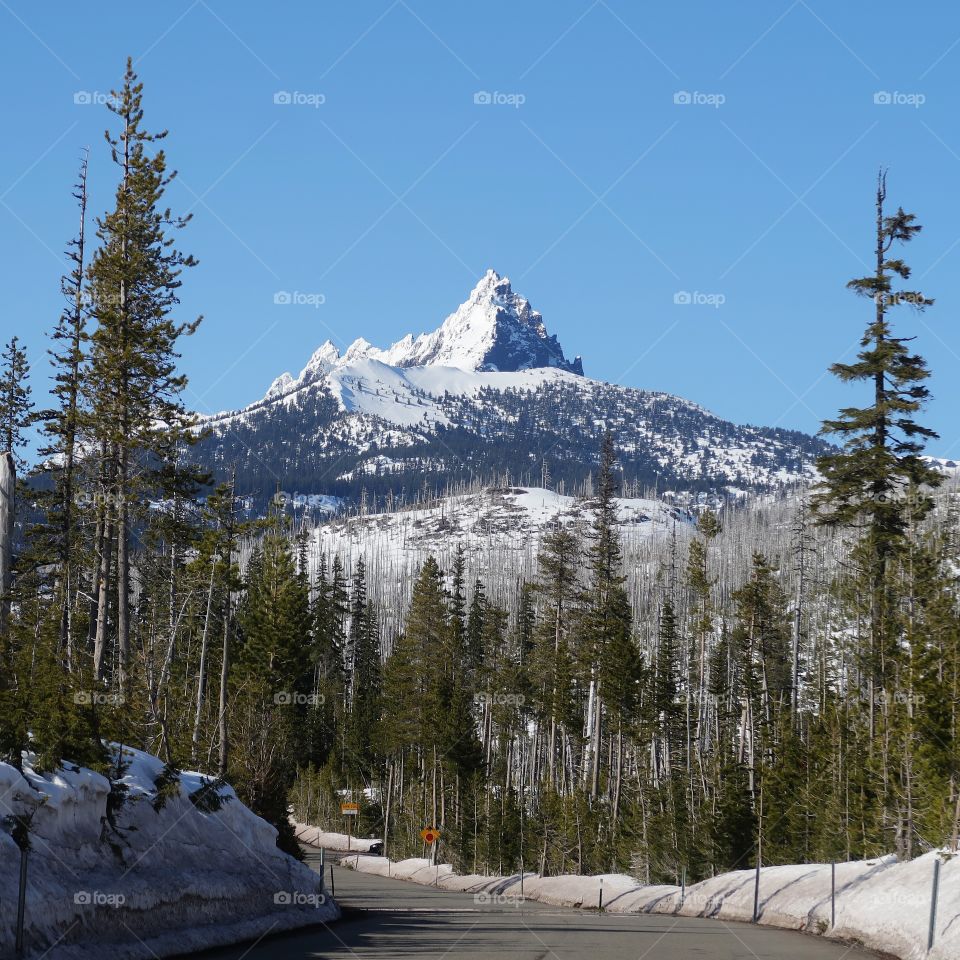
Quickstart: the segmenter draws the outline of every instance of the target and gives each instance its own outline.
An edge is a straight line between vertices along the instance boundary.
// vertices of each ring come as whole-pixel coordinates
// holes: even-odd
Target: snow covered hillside
[[[358,499],[360,491],[397,493],[428,478],[445,482],[509,474],[514,482],[529,483],[546,463],[554,479],[581,483],[596,466],[600,440],[607,429],[614,431],[625,476],[652,488],[705,491],[775,490],[811,475],[813,460],[826,447],[821,441],[793,431],[734,425],[681,398],[584,378],[580,358],[569,361],[555,337],[548,334],[542,318],[497,272],[487,271],[462,305],[432,333],[407,337],[382,350],[359,338],[342,353],[329,340],[318,348],[299,374],[284,373],[272,382],[263,398],[243,409],[201,419],[207,434],[195,451],[196,459],[224,475],[236,464],[240,491],[295,489],[305,494],[328,494]]]
[[[491,581],[513,582],[518,576],[529,580],[534,575],[541,536],[555,523],[570,525],[587,535],[594,516],[591,502],[535,487],[490,487],[471,493],[447,496],[424,506],[386,512],[322,518],[309,533],[309,556],[314,566],[325,556],[328,567],[334,556],[339,557],[349,578],[361,556],[365,561],[370,592],[380,603],[387,636],[399,625],[398,615],[407,608],[417,571],[429,555],[434,555],[444,570],[451,570],[456,549],[463,547],[469,583],[479,576]],[[683,533],[692,528],[692,516],[687,511],[656,500],[623,498],[617,501],[620,537],[627,558],[626,567],[633,581],[651,542],[677,531]]]
[[[82,960],[107,957],[136,960],[195,951],[336,918],[340,911],[322,893],[319,876],[276,848],[276,830],[242,804],[229,786],[214,787],[198,773],[181,773],[178,785],[162,790],[164,764],[153,756],[123,747],[123,775],[112,783],[93,771],[66,764],[51,775],[38,773],[27,756],[22,775],[12,766],[0,762],[0,809],[5,817],[32,817],[25,924],[26,957]],[[0,957],[13,956],[20,853],[9,832],[0,831]],[[216,793],[223,802],[206,803]]]
[[[431,553],[439,557],[462,545],[468,554],[501,554],[511,551],[524,553],[536,545],[544,532],[554,523],[573,524],[586,528],[592,520],[593,512],[589,502],[541,488],[493,487],[476,493],[445,497],[430,506],[377,514],[332,518],[316,527],[314,537],[320,550],[330,556],[357,552],[383,556],[408,557],[418,565]],[[690,523],[690,514],[660,501],[624,498],[616,501],[621,536],[625,543],[671,530],[676,523]]]

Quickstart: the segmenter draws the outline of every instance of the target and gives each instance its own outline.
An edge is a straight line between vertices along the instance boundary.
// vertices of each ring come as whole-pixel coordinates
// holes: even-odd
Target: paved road
[[[255,945],[247,944],[202,954],[205,960],[442,960],[641,960],[687,960],[695,957],[722,960],[864,960],[876,955],[805,935],[742,924],[656,915],[621,916],[552,907],[528,901],[520,907],[510,903],[476,904],[472,895],[453,893],[334,867],[336,896],[343,909],[343,920],[329,926],[266,938]],[[317,854],[309,852],[307,861],[316,866]]]

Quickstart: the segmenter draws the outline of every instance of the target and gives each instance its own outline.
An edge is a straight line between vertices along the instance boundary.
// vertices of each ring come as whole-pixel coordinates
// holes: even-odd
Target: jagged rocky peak
[[[302,381],[306,379],[326,375],[340,360],[340,354],[338,349],[328,338],[312,355],[307,365],[301,373],[299,379]]]
[[[481,371],[512,371],[543,367],[555,367],[583,375],[580,357],[568,362],[556,337],[548,334],[541,314],[532,308],[528,300],[513,291],[509,280],[490,268],[476,285],[465,302],[434,332],[414,338],[409,335],[385,351],[377,351],[377,359],[398,367],[441,365]]]
[[[340,361],[340,352],[328,338],[313,354],[307,364],[301,371],[298,377],[294,378],[289,372],[285,372],[276,378],[271,384],[264,399],[271,399],[280,397],[312,382],[324,378]]]
[[[473,371],[514,371],[548,367],[558,368],[579,375],[583,374],[581,358],[567,359],[556,337],[548,333],[541,314],[532,308],[528,300],[513,291],[509,279],[490,269],[481,278],[468,297],[435,331],[416,336],[409,334],[386,349],[377,348],[361,336],[342,353],[329,339],[316,350],[297,378],[285,372],[271,384],[265,399],[279,397],[323,378],[336,369],[365,360],[376,360],[395,367],[448,366]]]
[[[289,372],[284,372],[272,382],[265,395],[265,399],[269,399],[281,396],[287,393],[296,386],[296,382]]]

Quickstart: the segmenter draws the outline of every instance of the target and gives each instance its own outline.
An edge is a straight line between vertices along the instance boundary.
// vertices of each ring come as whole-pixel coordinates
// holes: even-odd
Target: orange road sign
[[[345,802],[341,804],[341,814],[345,816],[359,816],[359,804],[354,802]]]
[[[440,838],[440,832],[438,829],[430,827],[421,831],[421,836],[427,844],[433,844]]]

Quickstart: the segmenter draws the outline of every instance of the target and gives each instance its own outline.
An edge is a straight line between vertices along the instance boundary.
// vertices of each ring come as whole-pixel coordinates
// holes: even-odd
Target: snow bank
[[[897,863],[893,856],[876,860],[836,864],[836,926],[831,930],[831,870],[829,864],[770,867],[760,869],[759,922],[766,925],[820,934],[897,956],[905,960],[956,960],[960,955],[960,857],[934,851],[907,863]],[[644,886],[626,875],[540,877],[534,873],[523,875],[523,898],[559,906],[598,909],[602,890],[603,909],[612,913],[660,913],[725,920],[751,921],[753,913],[755,870],[744,870],[723,874],[687,888],[681,899],[681,888],[670,885]],[[428,860],[416,858],[396,862],[360,854],[342,859],[341,864],[357,870],[474,895],[478,903],[516,903],[521,897],[520,877],[463,876],[454,874],[449,864],[432,865]],[[930,953],[926,952],[934,860],[941,857],[940,883],[935,944]]]
[[[368,852],[370,847],[380,841],[376,839],[351,837],[346,834],[322,831],[318,828],[297,822],[293,820],[296,836],[300,842],[316,847],[338,852],[354,851],[360,853]]]
[[[824,934],[895,955],[906,960],[955,960],[960,954],[960,859],[943,852],[932,852],[907,863],[899,863],[891,856],[875,860],[836,864],[836,926],[831,930],[831,872],[829,864],[770,867],[761,870],[759,896],[760,922],[774,926]],[[755,870],[742,870],[718,876],[689,888],[682,908],[661,903],[655,909],[659,912],[678,912],[686,916],[705,916],[731,920],[750,920],[753,912]],[[934,861],[940,856],[941,864],[935,944],[929,954],[926,949],[929,925]]]
[[[26,957],[56,956],[58,960],[87,960],[106,957],[134,960],[191,952],[336,918],[339,908],[323,896],[318,875],[276,848],[276,830],[244,806],[228,786],[218,790],[225,801],[219,809],[205,812],[189,798],[209,782],[199,773],[183,773],[158,811],[156,781],[165,767],[156,757],[124,747],[126,799],[111,824],[107,816],[110,784],[102,775],[69,764],[48,775],[37,774],[26,757],[23,776],[12,766],[0,762],[0,816],[32,815],[25,925]],[[0,830],[0,957],[13,956],[20,854],[10,834]]]

